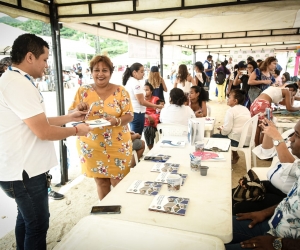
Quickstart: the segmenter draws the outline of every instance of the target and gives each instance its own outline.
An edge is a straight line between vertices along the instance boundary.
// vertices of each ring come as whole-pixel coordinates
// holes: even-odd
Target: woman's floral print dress
[[[131,136],[127,125],[118,127],[108,126],[93,129],[88,135],[87,137],[81,136],[77,138],[77,148],[82,168],[82,172],[85,176],[93,178],[106,178],[121,179],[125,177],[129,171],[132,155],[132,145]],[[75,109],[79,103],[84,102],[88,103],[90,106],[94,103],[88,119],[91,120],[102,118],[114,117],[119,118],[126,114],[130,114],[133,115],[133,110],[130,98],[128,92],[121,86],[118,87],[116,91],[105,100],[101,99],[91,85],[84,85],[79,88],[72,105],[69,110]]]

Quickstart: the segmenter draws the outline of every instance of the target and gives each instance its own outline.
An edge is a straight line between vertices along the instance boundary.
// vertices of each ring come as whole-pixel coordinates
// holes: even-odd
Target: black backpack
[[[217,71],[216,78],[215,80],[217,85],[223,85],[224,82],[226,78],[226,72],[223,71],[227,71],[226,70],[223,66],[223,70],[220,70],[218,73]]]

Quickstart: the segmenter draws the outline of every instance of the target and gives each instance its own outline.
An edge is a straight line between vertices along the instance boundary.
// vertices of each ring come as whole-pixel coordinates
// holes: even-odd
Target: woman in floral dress
[[[95,179],[99,199],[102,200],[110,191],[111,185],[115,186],[129,173],[132,154],[132,145],[131,136],[127,124],[133,120],[133,111],[130,98],[128,93],[124,87],[110,83],[110,79],[113,72],[113,65],[111,61],[108,57],[98,55],[93,58],[90,63],[90,67],[94,82],[94,84],[84,85],[79,88],[75,96],[73,103],[69,109],[71,113],[73,110],[88,111],[91,106],[91,110],[88,114],[87,120],[93,120],[103,118],[110,122],[111,126],[98,127],[93,129],[86,137],[78,137],[77,146],[79,157],[81,162],[82,170],[85,176]]]

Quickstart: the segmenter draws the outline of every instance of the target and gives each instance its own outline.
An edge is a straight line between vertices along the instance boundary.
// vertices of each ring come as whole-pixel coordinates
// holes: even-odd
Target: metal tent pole
[[[58,16],[57,7],[53,0],[50,0],[49,7],[50,16],[50,20],[52,39],[52,44],[54,67],[54,79],[56,91],[57,107],[58,116],[65,115],[64,102],[64,91],[62,71],[62,59],[61,55],[60,32],[60,25],[58,22]],[[66,146],[63,140],[60,140],[59,143],[60,165],[61,171],[61,184],[64,185],[68,180],[67,152]]]
[[[160,36],[160,73],[163,78],[163,38],[164,37]]]

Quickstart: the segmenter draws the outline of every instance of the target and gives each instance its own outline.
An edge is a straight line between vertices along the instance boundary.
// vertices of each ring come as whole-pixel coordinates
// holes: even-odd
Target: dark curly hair
[[[24,59],[27,53],[30,52],[37,58],[44,53],[45,53],[44,47],[48,48],[49,50],[49,46],[48,43],[41,38],[33,34],[26,33],[19,36],[14,42],[12,48],[11,55],[12,63],[17,65],[21,63]]]
[[[170,92],[170,101],[171,103],[176,105],[181,106],[187,101],[187,98],[182,89],[177,88],[173,88]]]
[[[244,101],[245,101],[246,93],[244,90],[238,89],[234,89],[230,91],[230,94],[233,94],[235,99],[237,99],[238,103],[238,104],[243,105]]]
[[[208,96],[208,92],[202,87],[196,86],[192,86],[191,89],[192,89],[197,93],[199,93],[198,100],[199,105],[202,109],[202,101],[208,102],[209,100]]]

